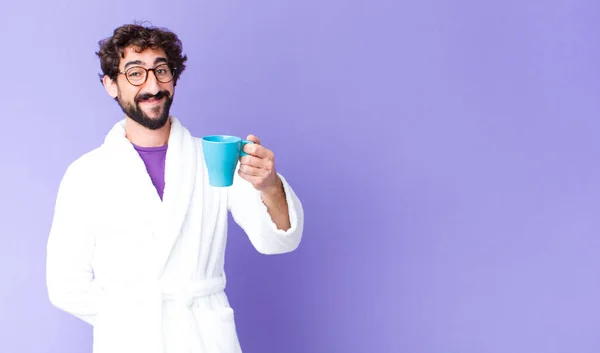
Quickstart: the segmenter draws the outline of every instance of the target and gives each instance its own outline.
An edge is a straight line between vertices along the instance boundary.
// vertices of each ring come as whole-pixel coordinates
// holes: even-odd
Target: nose
[[[154,71],[150,71],[149,70],[147,79],[144,86],[145,86],[145,91],[150,94],[157,94],[160,90],[159,83],[155,76]]]

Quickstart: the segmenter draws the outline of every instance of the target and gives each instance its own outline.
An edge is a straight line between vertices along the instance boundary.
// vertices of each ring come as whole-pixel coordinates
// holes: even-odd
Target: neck
[[[171,123],[170,119],[162,128],[155,130],[149,129],[141,125],[128,117],[127,116],[125,126],[126,136],[130,141],[132,143],[141,147],[157,147],[167,145],[170,133]]]

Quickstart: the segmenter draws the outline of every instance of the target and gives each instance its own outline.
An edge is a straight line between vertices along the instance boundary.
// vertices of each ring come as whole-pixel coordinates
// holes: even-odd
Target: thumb
[[[260,139],[254,135],[253,134],[249,134],[246,139],[251,141],[255,143],[255,144],[259,144],[260,146]]]

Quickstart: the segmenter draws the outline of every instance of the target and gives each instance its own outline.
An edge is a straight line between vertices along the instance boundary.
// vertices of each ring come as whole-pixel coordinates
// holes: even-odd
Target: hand
[[[267,192],[276,191],[282,188],[281,181],[276,172],[273,152],[261,145],[259,139],[253,135],[249,135],[246,139],[255,143],[253,144],[249,143],[245,145],[243,151],[249,154],[240,158],[240,166],[238,173],[242,178],[250,182],[254,188],[262,192]]]

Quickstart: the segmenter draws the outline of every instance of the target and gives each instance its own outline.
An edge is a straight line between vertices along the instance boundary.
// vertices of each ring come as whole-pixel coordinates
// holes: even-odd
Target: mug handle
[[[254,142],[249,140],[242,140],[241,142],[240,157],[248,155],[248,154],[243,151],[244,146],[247,144],[254,144]]]

